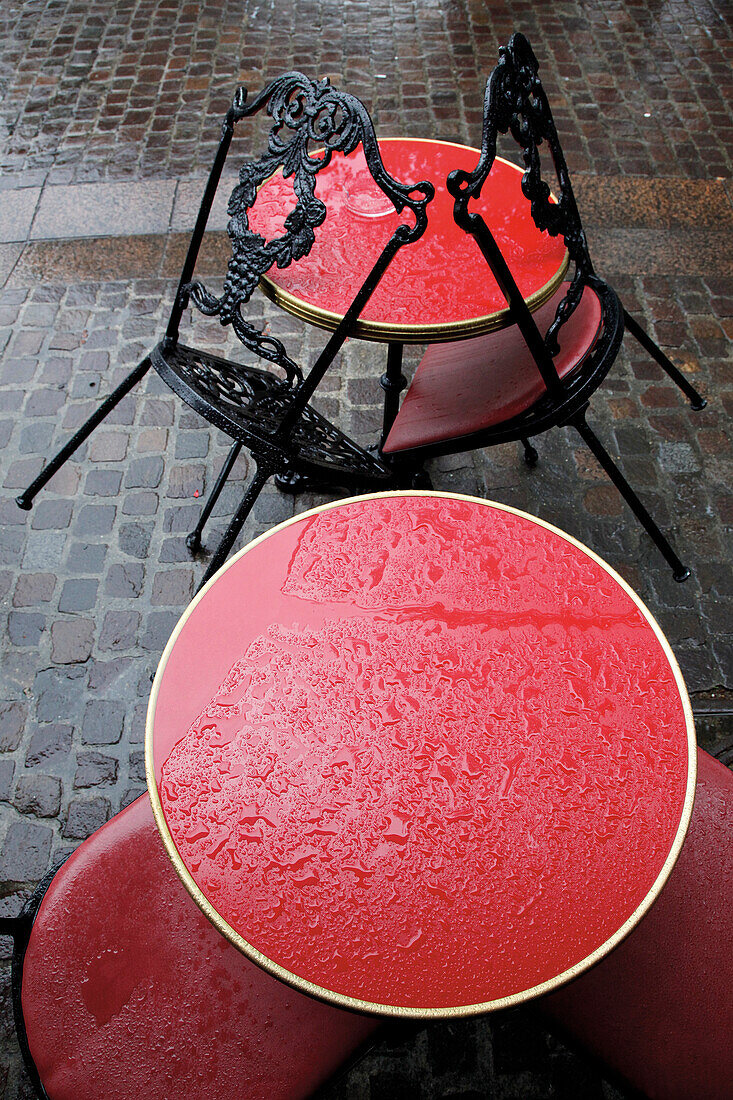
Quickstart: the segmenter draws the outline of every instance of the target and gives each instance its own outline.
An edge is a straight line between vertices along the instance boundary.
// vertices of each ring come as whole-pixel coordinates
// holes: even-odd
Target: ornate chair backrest
[[[514,33],[507,46],[500,48],[500,59],[487,82],[485,91],[481,156],[473,172],[454,171],[449,177],[448,188],[455,200],[454,215],[458,224],[477,238],[479,245],[486,244],[491,234],[482,217],[468,212],[468,201],[479,196],[496,157],[497,135],[509,132],[522,150],[525,168],[522,180],[522,191],[530,203],[533,220],[538,227],[554,236],[562,235],[575,269],[571,283],[543,340],[544,347],[551,357],[558,352],[558,332],[579,303],[585,284],[594,274],[582,225],[548,100],[538,74],[538,62],[527,39],[521,33]],[[556,175],[552,188],[543,178],[540,149],[543,142],[547,144]],[[499,281],[512,306],[512,302],[500,277]],[[492,257],[481,247],[493,269]]]
[[[229,325],[245,347],[284,369],[288,386],[304,382],[299,366],[290,359],[280,341],[257,330],[243,318],[242,310],[261,278],[275,263],[280,269],[308,254],[314,244],[316,231],[326,219],[327,208],[315,194],[316,175],[328,165],[334,153],[350,154],[361,144],[371,176],[399,213],[406,209],[413,214],[414,224],[398,224],[338,329],[339,343],[343,342],[398,248],[421,237],[427,225],[426,206],[435,191],[430,183],[404,184],[394,179],[384,168],[371,118],[360,99],[332,88],[327,78],[317,82],[294,70],[274,79],[251,101],[245,87],[239,87],[223,123],[221,142],[208,181],[167,332],[168,345],[176,343],[181,314],[190,301],[206,315],[218,316],[222,325]],[[197,254],[236,124],[264,109],[272,119],[267,151],[256,160],[247,160],[240,169],[239,182],[230,196],[228,232],[233,247],[221,296],[213,295],[201,282],[192,280]],[[258,188],[279,169],[292,182],[297,202],[286,216],[283,234],[268,241],[250,228],[248,214],[256,200]]]

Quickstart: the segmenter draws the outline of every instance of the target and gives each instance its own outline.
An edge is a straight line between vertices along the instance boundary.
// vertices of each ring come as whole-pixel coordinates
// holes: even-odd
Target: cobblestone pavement
[[[483,79],[513,28],[527,32],[542,63],[599,269],[711,401],[703,413],[693,414],[655,366],[629,342],[592,407],[592,422],[694,572],[689,582],[678,586],[578,440],[562,430],[539,439],[540,465],[529,472],[513,446],[438,461],[432,468],[434,486],[510,503],[559,525],[604,556],[641,595],[662,624],[686,677],[703,745],[733,764],[730,559],[733,288],[731,33],[723,3],[491,3],[457,0],[284,3],[175,3],[171,0],[121,0],[112,8],[98,0],[27,0],[0,6],[0,495],[0,654],[0,913],[15,913],[44,871],[144,789],[142,740],[150,674],[204,567],[187,552],[184,540],[228,445],[153,376],[123,402],[24,514],[13,501],[48,456],[159,337],[200,186],[229,96],[241,80],[254,88],[288,66],[323,75],[365,98],[381,132],[478,140]],[[337,1089],[338,1098],[443,1097],[626,1097],[593,1063],[542,1027],[529,1009],[412,1032],[380,1045]],[[374,440],[379,422],[381,350],[352,340],[320,392],[320,409],[363,442]],[[0,1093],[8,1100],[31,1096],[12,1033],[7,942],[3,940],[5,965],[0,978]],[[324,338],[258,299],[259,318],[306,363]],[[268,487],[248,522],[242,541],[325,497],[288,498]],[[249,470],[243,457],[217,507],[206,542],[212,546],[236,504]],[[230,346],[221,330],[194,317],[196,339],[217,351]],[[210,270],[226,255],[226,241],[215,231],[206,246]]]

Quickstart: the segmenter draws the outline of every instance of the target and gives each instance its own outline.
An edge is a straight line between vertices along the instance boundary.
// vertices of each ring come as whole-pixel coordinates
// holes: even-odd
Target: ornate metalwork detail
[[[288,384],[303,381],[303,375],[300,366],[289,357],[281,341],[258,330],[243,318],[240,307],[244,299],[232,305],[231,309],[222,306],[224,298],[217,299],[200,283],[194,283],[185,288],[191,299],[201,312],[209,316],[220,314],[222,326],[230,323],[235,334],[245,347],[260,357],[272,362],[284,370]]]
[[[546,349],[554,356],[559,350],[557,332],[577,307],[588,278],[594,275],[586,239],[548,100],[538,74],[539,65],[528,41],[521,33],[515,33],[505,47],[499,49],[500,60],[488,80],[485,92],[481,157],[473,173],[454,172],[451,192],[465,209],[470,198],[478,196],[495,160],[497,135],[509,132],[522,150],[525,168],[521,189],[530,202],[532,217],[539,229],[562,236],[575,267],[574,275],[567,293],[558,306],[555,317],[545,336]],[[551,188],[542,177],[540,147],[544,140],[547,144],[555,170],[557,202],[551,200]]]
[[[294,392],[286,380],[278,378],[271,372],[241,365],[181,344],[161,350],[160,344],[154,355],[154,365],[173,388],[182,381],[187,388],[188,395],[182,394],[194,408],[208,408],[208,415],[233,437],[245,443],[259,461],[274,461],[273,470],[296,467],[299,459],[316,466],[333,468],[345,474],[368,479],[385,479],[390,475],[384,465],[352,441],[308,404],[285,439],[279,437],[280,426],[293,401]],[[217,418],[210,416],[215,409]]]
[[[327,79],[316,83],[301,73],[292,70],[272,82],[250,102],[246,88],[238,89],[224,124],[226,128],[264,108],[273,119],[266,154],[241,166],[239,181],[230,198],[228,232],[233,246],[221,297],[213,295],[199,282],[188,283],[181,289],[201,311],[209,315],[218,314],[223,325],[231,324],[236,336],[251,350],[284,368],[289,385],[303,377],[297,365],[287,357],[282,343],[259,333],[242,318],[241,307],[248,302],[262,275],[274,265],[282,268],[306,255],[314,245],[316,228],[325,220],[327,208],[315,195],[316,174],[328,164],[334,152],[350,153],[361,143],[371,175],[399,212],[408,207],[415,215],[415,225],[399,225],[393,237],[401,245],[417,239],[427,226],[425,207],[434,192],[430,184],[404,185],[389,175],[383,165],[371,119],[362,103],[351,95],[334,90]],[[248,213],[256,199],[259,186],[280,169],[286,178],[292,177],[296,203],[285,219],[284,234],[269,241],[249,228]]]

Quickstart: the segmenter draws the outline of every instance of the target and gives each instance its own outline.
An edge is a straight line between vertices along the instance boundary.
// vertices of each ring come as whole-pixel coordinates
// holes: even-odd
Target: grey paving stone
[[[59,664],[72,664],[86,661],[91,654],[94,636],[94,622],[88,619],[76,618],[72,620],[55,621],[51,627],[52,659]]]
[[[15,762],[11,759],[0,759],[0,801],[8,801],[12,790],[15,770]]]
[[[165,231],[169,224],[175,190],[175,181],[158,180],[141,183],[94,183],[79,185],[47,187],[43,191],[33,223],[30,236],[34,240],[70,237],[147,234]]]
[[[19,777],[13,802],[17,810],[24,815],[32,815],[37,817],[52,818],[56,817],[60,811],[62,790],[61,780],[52,776],[30,774]]]
[[[133,562],[113,565],[108,569],[105,590],[108,595],[114,597],[127,598],[140,596],[142,589],[145,572],[143,563]]]
[[[87,702],[82,727],[82,737],[85,744],[98,745],[109,745],[118,743],[122,735],[126,707],[124,702],[116,702],[96,699]]]
[[[14,822],[10,825],[0,856],[0,880],[12,882],[22,882],[35,883],[45,872],[49,858],[53,833],[51,827],[23,822]]]
[[[90,579],[73,579],[64,582],[59,600],[58,608],[60,612],[71,612],[75,613],[88,610],[96,605],[98,581]]]
[[[105,615],[99,641],[99,648],[103,651],[122,651],[130,649],[134,646],[141,619],[140,614],[136,612],[118,611],[110,611]]]
[[[0,751],[6,752],[16,750],[20,743],[24,728],[27,715],[27,706],[25,701],[6,701],[0,703]]]
[[[77,766],[74,778],[74,787],[78,789],[83,788],[92,788],[115,783],[118,775],[118,762],[114,757],[106,756],[99,753],[90,752],[79,754],[77,758]]]
[[[130,523],[120,526],[118,535],[120,548],[125,554],[138,559],[146,559],[151,537],[151,530],[139,524]]]
[[[209,434],[205,431],[187,431],[179,434],[176,439],[175,458],[179,460],[207,457],[209,448]]]
[[[25,187],[19,190],[11,191],[5,191],[0,202],[0,243],[8,242],[25,241],[28,237],[41,190],[39,187]]]
[[[155,515],[159,506],[159,498],[157,493],[141,491],[127,494],[124,499],[122,505],[122,514],[127,515],[148,516]]]
[[[147,617],[147,628],[141,638],[141,644],[144,649],[158,654],[162,652],[180,616],[174,612],[151,612]]]
[[[20,433],[18,447],[20,453],[44,454],[49,453],[54,433],[54,424],[46,421],[39,421],[26,426]],[[0,444],[4,446],[9,442],[7,438],[2,443],[2,430],[0,425]],[[8,422],[8,428],[12,426]]]
[[[97,574],[102,571],[106,555],[106,547],[102,545],[97,545],[90,543],[79,542],[72,544],[68,554],[67,565],[69,570],[76,573]]]
[[[82,537],[97,537],[108,535],[115,521],[116,509],[114,505],[95,505],[89,504],[81,508],[78,514],[75,526],[75,533]]]
[[[31,523],[33,530],[39,530],[64,529],[68,527],[70,522],[73,508],[72,502],[67,500],[43,500],[34,506]]]
[[[75,798],[70,802],[66,821],[62,830],[62,835],[68,839],[83,840],[102,827],[109,818],[111,811],[109,799],[98,797],[89,799]]]
[[[62,723],[78,710],[79,700],[83,698],[79,681],[85,678],[85,670],[80,667],[51,667],[40,670],[34,677],[32,695],[35,706],[35,715],[39,722],[51,722]]]
[[[125,488],[155,488],[160,484],[164,469],[164,462],[162,457],[155,455],[151,455],[143,458],[138,458],[130,461],[125,477]]]
[[[25,572],[52,572],[59,567],[62,558],[67,536],[64,532],[30,531],[25,541],[25,547],[22,557],[22,566]]]
[[[122,482],[122,473],[116,470],[96,469],[89,472],[87,476],[84,491],[88,496],[112,497],[116,498],[119,494]]]
[[[36,727],[31,735],[26,760],[26,766],[31,767],[43,764],[53,758],[66,757],[70,751],[72,743],[73,727],[57,723],[51,723]]]
[[[21,647],[37,647],[46,625],[46,616],[39,613],[12,611],[8,617],[8,634],[12,644]]]
[[[152,605],[174,606],[178,607],[186,605],[190,599],[193,592],[193,569],[179,569],[157,573],[154,579],[151,597]]]

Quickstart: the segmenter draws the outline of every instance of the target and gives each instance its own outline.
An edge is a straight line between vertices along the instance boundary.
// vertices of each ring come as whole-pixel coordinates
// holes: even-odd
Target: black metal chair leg
[[[255,473],[237,509],[213,555],[210,563],[197,589],[197,593],[217,571],[226,560],[231,548],[260,493],[273,471],[267,466],[257,465]]]
[[[30,510],[34,497],[38,492],[61,467],[81,444],[108,414],[144,376],[150,368],[151,364],[150,358],[145,358],[106,399],[99,404],[93,413],[71,438],[45,466],[34,480],[16,499],[17,505],[24,510]]]
[[[609,455],[597,437],[587,424],[582,414],[571,422],[602,467],[673,570],[674,579],[681,582],[690,577],[690,570],[682,563],[661,531]]]
[[[197,524],[194,530],[190,532],[186,539],[186,544],[192,555],[201,549],[201,538],[204,527],[213,509],[229,476],[242,447],[240,442],[235,441],[231,447],[209,496],[203,507]]]
[[[380,384],[384,392],[383,424],[379,450],[380,455],[384,446],[399,409],[399,395],[407,387],[407,380],[402,372],[403,345],[399,343],[389,343],[387,357],[387,369],[380,379]]]
[[[689,382],[677,367],[670,360],[633,317],[624,308],[624,320],[626,328],[683,392],[690,402],[691,406],[695,411],[699,411],[706,407],[707,401]]]
[[[528,467],[533,468],[537,465],[538,459],[538,453],[534,446],[529,442],[528,438],[520,437],[520,442],[522,443],[524,450],[524,459],[525,463]]]

